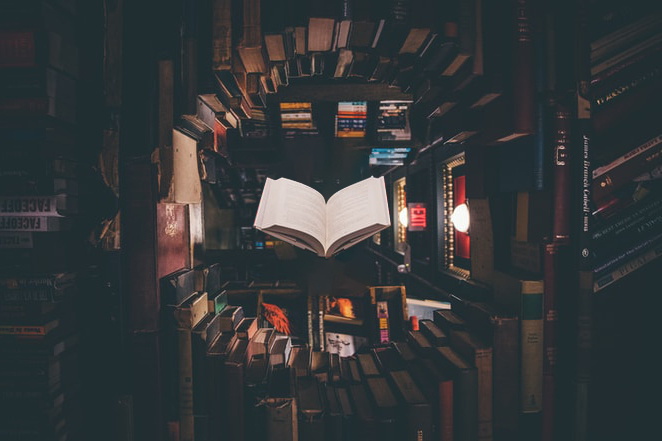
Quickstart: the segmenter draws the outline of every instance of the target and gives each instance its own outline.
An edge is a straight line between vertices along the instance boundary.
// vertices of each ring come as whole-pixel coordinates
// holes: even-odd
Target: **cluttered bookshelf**
[[[650,376],[638,375],[652,344],[655,307],[648,307],[660,270],[660,145],[660,7],[640,0],[488,1],[484,0],[184,1],[175,4],[110,2],[95,6],[64,0],[37,0],[18,6],[6,1],[0,19],[0,136],[2,140],[0,168],[0,318],[3,439],[85,439],[91,431],[108,440],[315,439],[326,433],[331,439],[582,440],[632,438],[644,433],[644,415],[634,403],[644,402]],[[377,228],[327,254],[316,247],[294,247],[292,235],[255,222],[261,201],[269,201],[269,187],[282,178],[310,190],[319,212],[341,191],[363,181],[378,181],[386,191]],[[287,222],[302,223],[313,210],[308,206]],[[291,200],[294,190],[285,187],[277,196]],[[86,386],[107,380],[99,394]],[[43,412],[26,411],[37,401]]]

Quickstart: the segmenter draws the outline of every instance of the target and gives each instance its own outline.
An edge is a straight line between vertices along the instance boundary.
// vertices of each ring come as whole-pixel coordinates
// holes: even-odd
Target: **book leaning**
[[[388,203],[383,177],[371,177],[349,186],[333,194],[327,201],[319,192],[303,184],[285,178],[273,179],[267,177],[254,223],[255,228],[298,247],[312,251],[321,257],[327,258],[361,241],[390,226]]]

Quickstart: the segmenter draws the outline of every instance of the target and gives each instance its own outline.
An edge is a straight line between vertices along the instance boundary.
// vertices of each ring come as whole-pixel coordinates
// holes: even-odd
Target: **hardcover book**
[[[390,218],[383,176],[379,178],[371,177],[347,187],[337,192],[326,201],[320,193],[307,186],[285,178],[275,180],[267,178],[254,223],[255,228],[300,248],[309,250],[321,257],[328,258],[390,226]]]

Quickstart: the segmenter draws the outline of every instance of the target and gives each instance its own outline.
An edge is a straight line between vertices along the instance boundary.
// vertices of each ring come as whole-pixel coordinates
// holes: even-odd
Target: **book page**
[[[327,203],[327,215],[326,248],[338,240],[366,228],[378,225],[390,225],[386,194],[383,177],[377,178],[371,177],[343,189],[331,196]]]
[[[303,184],[288,179],[282,178],[275,180],[268,178],[265,186],[256,218],[255,227],[263,229],[275,226],[280,226],[305,233],[324,243],[326,233],[325,229],[326,219],[325,201],[323,196],[315,190]],[[262,205],[266,200],[266,206]]]

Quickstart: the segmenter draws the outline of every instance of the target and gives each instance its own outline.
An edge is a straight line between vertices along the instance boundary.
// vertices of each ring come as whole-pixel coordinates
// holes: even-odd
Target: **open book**
[[[294,245],[314,252],[321,257],[328,257],[361,241],[390,226],[390,220],[387,197],[383,177],[376,178],[371,177],[336,192],[328,201],[317,191],[303,184],[284,178],[275,180],[267,178],[254,223],[255,228]]]

